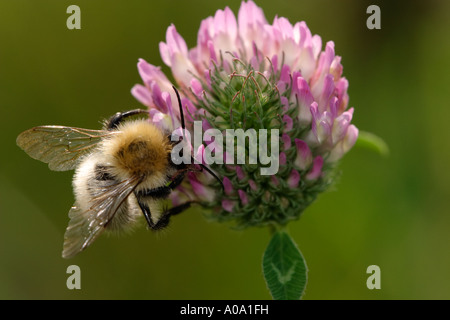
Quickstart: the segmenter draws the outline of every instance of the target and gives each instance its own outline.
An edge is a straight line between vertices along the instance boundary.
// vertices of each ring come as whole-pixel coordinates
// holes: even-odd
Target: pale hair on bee
[[[164,229],[168,224],[171,216],[178,214],[191,206],[196,201],[190,201],[168,208],[162,206],[163,200],[167,199],[172,191],[182,183],[187,172],[205,170],[218,180],[223,189],[222,181],[208,168],[202,164],[176,164],[172,162],[171,152],[174,146],[183,140],[171,141],[172,132],[166,132],[145,119],[123,121],[128,118],[140,114],[149,114],[146,110],[137,109],[125,112],[118,112],[106,122],[102,130],[94,130],[62,126],[38,126],[23,132],[17,138],[17,145],[33,158],[49,164],[50,169],[56,171],[75,170],[73,181],[75,203],[68,213],[70,220],[64,236],[62,258],[72,258],[92,244],[103,231],[120,231],[129,229],[138,223],[140,215],[143,214],[149,227],[154,230]],[[177,89],[173,87],[177,95],[183,131],[185,128],[184,119],[180,96]]]

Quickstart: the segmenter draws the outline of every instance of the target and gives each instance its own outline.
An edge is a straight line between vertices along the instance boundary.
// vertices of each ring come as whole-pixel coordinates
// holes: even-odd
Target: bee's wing
[[[75,168],[80,158],[94,148],[101,139],[115,133],[113,131],[99,130],[92,130],[79,128],[60,126],[38,126],[23,132],[18,136],[16,141],[17,145],[33,158],[49,164],[49,169],[56,171],[62,171],[71,170]]]
[[[104,230],[122,204],[142,180],[135,178],[117,182],[111,179],[111,183],[97,190],[97,194],[94,198],[92,206],[87,210],[82,210],[76,202],[69,212],[69,216],[70,220],[64,236],[64,244],[62,256],[65,258],[69,258],[73,257],[94,242],[94,241]]]

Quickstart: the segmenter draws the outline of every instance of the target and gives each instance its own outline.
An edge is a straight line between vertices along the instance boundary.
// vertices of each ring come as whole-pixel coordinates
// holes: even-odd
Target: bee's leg
[[[168,186],[164,186],[153,189],[141,190],[137,192],[135,192],[136,197],[150,197],[154,199],[164,199],[168,197],[172,191],[172,189]]]
[[[148,206],[145,202],[141,200],[141,197],[140,197],[136,194],[137,201],[140,208],[142,212],[143,213],[149,227],[153,229],[155,225],[155,224],[152,219],[151,216],[150,208]]]
[[[141,190],[137,192],[135,192],[136,197],[150,197],[154,199],[166,199],[170,194],[173,190],[175,188],[182,182],[182,178],[180,182],[177,181],[174,185],[168,184],[170,185],[160,187],[153,189]]]
[[[145,190],[141,190],[135,193],[137,197],[151,197],[157,199],[164,199],[168,197],[173,190],[174,189],[180,185],[183,181],[185,176],[184,172],[179,173],[173,176],[171,181],[170,182],[167,186],[162,186],[157,188]]]
[[[159,219],[157,223],[150,227],[154,230],[157,230],[165,228],[168,224],[171,216],[176,215],[182,212],[190,207],[196,201],[189,201],[187,202],[182,204],[171,208],[163,212],[161,218]]]
[[[150,209],[146,203],[140,196],[136,195],[139,206],[143,213],[149,227],[154,230],[164,229],[168,224],[171,216],[178,214],[189,208],[195,201],[189,201],[180,205],[176,206],[164,211],[159,219],[156,223],[152,220]]]
[[[108,120],[107,127],[108,130],[112,130],[116,129],[118,125],[122,122],[124,118],[135,115],[145,113],[149,114],[147,110],[139,109],[134,109],[136,110],[132,110],[124,112],[118,112]]]
[[[185,176],[186,171],[189,171],[186,169],[182,169],[176,174],[172,177],[170,178],[172,179],[168,185],[168,187],[172,190],[179,186],[183,181]]]

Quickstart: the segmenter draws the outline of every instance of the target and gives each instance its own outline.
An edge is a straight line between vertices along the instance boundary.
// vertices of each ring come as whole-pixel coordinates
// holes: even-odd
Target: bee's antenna
[[[225,190],[222,180],[210,169],[204,165],[202,164],[199,165],[203,168],[209,173],[221,184],[222,190]]]
[[[201,163],[197,164],[199,165],[204,169],[210,174],[221,184],[222,190],[225,190],[222,180],[210,169],[208,167]],[[191,158],[192,160],[194,159],[192,158]]]
[[[180,111],[181,123],[183,131],[183,135],[184,135],[185,125],[184,115],[182,105],[180,96],[178,91],[175,86],[172,86],[177,96]],[[223,190],[225,189],[222,181],[213,171],[201,163],[199,165],[215,178],[221,185]]]
[[[181,121],[182,128],[184,131],[185,127],[185,123],[183,110],[180,96],[178,91],[175,86],[172,86],[177,96],[180,111]]]

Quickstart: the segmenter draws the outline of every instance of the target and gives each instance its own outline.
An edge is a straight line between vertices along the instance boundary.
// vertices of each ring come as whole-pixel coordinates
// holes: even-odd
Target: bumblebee
[[[148,113],[148,111],[138,109],[117,113],[105,123],[103,130],[94,130],[62,126],[38,126],[21,133],[17,139],[17,145],[33,158],[48,164],[50,169],[56,171],[75,170],[73,184],[75,203],[69,211],[70,220],[64,236],[63,258],[73,257],[92,244],[104,230],[115,231],[126,230],[136,225],[139,216],[143,214],[149,227],[154,230],[163,229],[168,225],[171,216],[178,214],[191,206],[195,201],[190,201],[167,209],[161,206],[162,200],[167,199],[171,192],[182,183],[187,172],[206,170],[222,183],[211,170],[202,164],[198,167],[193,164],[176,164],[172,161],[171,152],[174,146],[182,141],[172,141],[170,132],[165,132],[146,119],[123,121],[132,116]],[[182,122],[182,129],[185,129],[183,111],[178,91],[173,87],[177,95]]]

